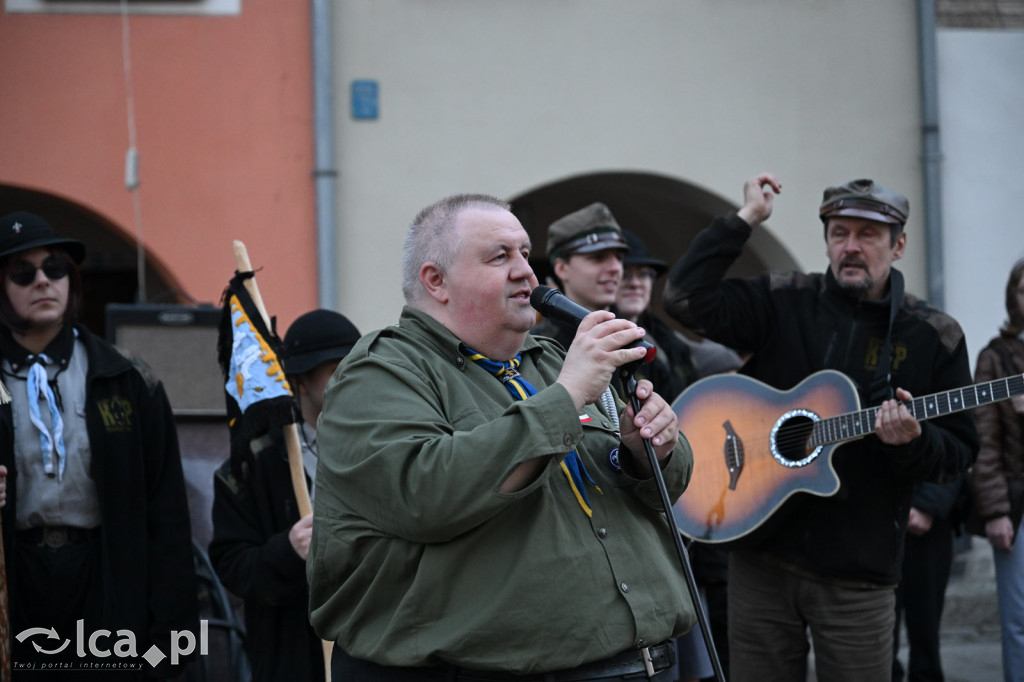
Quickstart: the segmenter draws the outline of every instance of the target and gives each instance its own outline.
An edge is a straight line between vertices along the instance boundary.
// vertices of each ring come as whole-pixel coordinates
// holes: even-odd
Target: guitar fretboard
[[[953,390],[916,398],[905,404],[910,412],[918,422],[973,408],[1024,394],[1024,373]],[[811,448],[863,437],[873,432],[878,406],[815,421],[808,443]]]

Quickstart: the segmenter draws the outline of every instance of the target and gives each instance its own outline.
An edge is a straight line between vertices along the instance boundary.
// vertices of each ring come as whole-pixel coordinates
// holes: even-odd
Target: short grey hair
[[[408,305],[414,305],[424,292],[419,274],[423,264],[432,263],[442,272],[446,272],[459,254],[463,245],[462,237],[453,232],[457,217],[463,210],[474,207],[495,208],[511,211],[510,203],[487,194],[457,194],[440,199],[420,211],[409,228],[404,242],[402,267],[403,271],[402,291]]]

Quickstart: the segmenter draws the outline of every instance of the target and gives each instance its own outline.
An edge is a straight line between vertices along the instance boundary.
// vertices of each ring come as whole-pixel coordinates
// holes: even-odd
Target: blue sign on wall
[[[379,88],[377,80],[353,80],[351,86],[352,118],[357,119],[377,119],[379,114]]]

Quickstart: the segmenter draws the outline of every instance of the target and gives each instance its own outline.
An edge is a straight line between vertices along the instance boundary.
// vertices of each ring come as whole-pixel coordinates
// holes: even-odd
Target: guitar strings
[[[879,407],[874,406],[859,411],[808,422],[783,424],[778,430],[775,440],[776,449],[783,455],[802,454],[791,459],[800,459],[812,453],[818,446],[866,436],[873,433]],[[914,414],[918,414],[922,418],[929,418],[930,413],[946,414],[968,408],[962,395],[958,403],[949,400],[950,393],[913,398],[903,404]],[[975,398],[975,405],[1001,400],[1024,393],[1024,375],[1016,375],[975,386],[967,387],[976,391],[979,386],[987,386],[988,394],[983,396],[983,400]],[[756,440],[770,438],[770,431],[746,434]],[[814,446],[810,445],[818,435],[820,442]],[[957,389],[962,393],[966,388]],[[836,438],[841,433],[845,436]]]

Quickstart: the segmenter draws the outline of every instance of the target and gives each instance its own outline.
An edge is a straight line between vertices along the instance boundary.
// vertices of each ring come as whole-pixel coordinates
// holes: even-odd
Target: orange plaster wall
[[[215,303],[234,268],[231,240],[243,240],[259,273],[259,286],[270,313],[277,315],[282,331],[297,315],[317,305],[316,243],[309,8],[307,0],[244,0],[240,16],[201,17],[131,16],[129,25],[140,177],[143,239],[153,257],[165,265],[178,286],[198,301]],[[124,159],[129,143],[120,15],[47,15],[9,14],[0,12],[0,182],[53,193],[86,206],[134,235],[133,197],[124,187]]]

